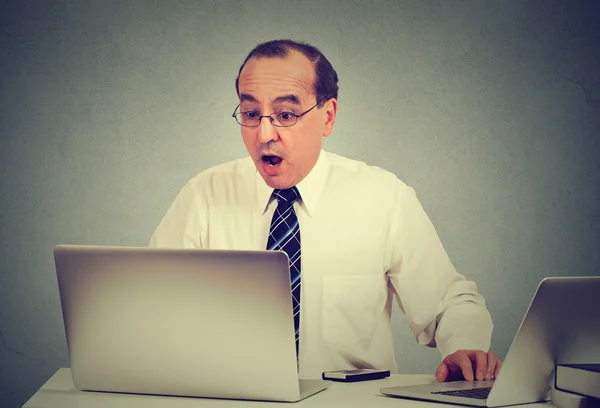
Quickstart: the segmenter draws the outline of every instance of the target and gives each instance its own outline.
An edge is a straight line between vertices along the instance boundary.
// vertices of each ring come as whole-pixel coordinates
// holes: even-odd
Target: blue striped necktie
[[[278,204],[272,219],[267,245],[267,250],[281,250],[286,252],[289,258],[291,288],[296,348],[296,352],[298,357],[299,345],[300,300],[301,247],[300,242],[300,233],[298,220],[293,207],[293,202],[301,197],[296,187],[282,190],[276,188],[272,193],[278,201]]]

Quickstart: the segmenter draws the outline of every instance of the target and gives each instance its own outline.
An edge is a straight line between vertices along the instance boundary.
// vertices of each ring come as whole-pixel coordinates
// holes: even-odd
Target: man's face
[[[298,119],[297,123],[290,127],[274,127],[268,118],[263,118],[257,128],[241,127],[241,132],[245,145],[259,172],[269,187],[280,189],[290,188],[300,182],[311,170],[318,159],[324,138],[331,133],[335,120],[337,101],[331,98],[322,108],[315,108]],[[240,112],[253,111],[261,115],[268,115],[272,113],[289,112],[299,115],[317,103],[313,85],[315,80],[314,66],[305,56],[298,52],[291,50],[286,58],[252,58],[247,62],[239,76]]]

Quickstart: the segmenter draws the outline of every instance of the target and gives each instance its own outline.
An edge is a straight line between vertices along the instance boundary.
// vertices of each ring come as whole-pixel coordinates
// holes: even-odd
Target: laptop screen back
[[[60,246],[55,249],[55,260],[74,385],[79,389],[138,393],[274,400],[297,400],[299,392],[287,255],[281,252],[263,251],[232,251],[67,246]]]

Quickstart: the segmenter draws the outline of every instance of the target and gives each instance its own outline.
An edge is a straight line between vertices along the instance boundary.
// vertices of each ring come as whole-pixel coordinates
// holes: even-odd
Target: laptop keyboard
[[[480,399],[485,399],[488,397],[491,387],[481,387],[483,388],[478,388],[458,390],[440,391],[436,392],[432,392],[432,394],[436,394],[452,396],[461,397]]]

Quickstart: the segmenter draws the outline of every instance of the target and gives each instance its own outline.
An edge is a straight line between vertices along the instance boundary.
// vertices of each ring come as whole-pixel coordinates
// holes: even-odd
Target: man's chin
[[[295,185],[291,179],[280,174],[276,174],[272,175],[265,174],[259,170],[260,175],[268,186],[274,189],[285,189],[293,187]]]

